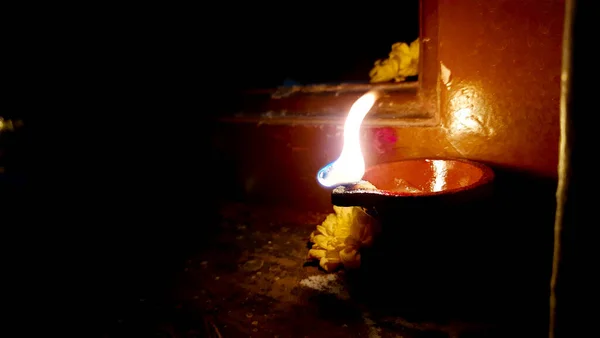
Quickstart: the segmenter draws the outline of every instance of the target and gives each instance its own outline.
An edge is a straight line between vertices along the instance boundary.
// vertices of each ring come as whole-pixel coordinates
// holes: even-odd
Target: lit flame
[[[363,120],[374,104],[378,96],[376,92],[372,91],[365,94],[356,101],[352,106],[345,121],[344,130],[344,141],[342,151],[338,159],[322,168],[318,171],[317,178],[320,184],[327,187],[357,182],[361,180],[365,172],[365,164],[360,145],[360,127]]]

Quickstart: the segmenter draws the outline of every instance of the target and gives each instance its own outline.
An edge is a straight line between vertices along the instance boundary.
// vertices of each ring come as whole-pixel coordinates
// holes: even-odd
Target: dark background
[[[2,175],[2,200],[5,210],[14,210],[14,227],[3,217],[3,225],[18,230],[24,248],[37,248],[34,254],[13,254],[13,283],[16,287],[26,279],[37,286],[40,277],[29,277],[28,266],[40,264],[41,256],[50,269],[42,279],[53,287],[47,293],[64,299],[64,292],[75,291],[76,302],[66,311],[86,314],[84,322],[90,331],[98,332],[119,313],[134,308],[141,297],[163,292],[173,286],[173,272],[178,271],[189,253],[205,244],[218,217],[215,210],[222,197],[222,155],[210,146],[215,117],[226,110],[227,103],[240,89],[272,87],[288,84],[324,83],[346,81],[369,82],[368,73],[376,60],[387,57],[393,43],[400,41],[412,42],[418,35],[418,5],[416,1],[381,4],[344,4],[339,8],[286,3],[277,8],[270,4],[211,4],[210,8],[151,5],[98,9],[101,19],[93,22],[93,30],[84,30],[80,23],[68,25],[69,41],[70,52],[62,60],[74,73],[70,74],[48,60],[43,63],[54,73],[40,82],[23,79],[28,85],[43,84],[57,89],[57,79],[68,80],[70,89],[61,93],[66,102],[41,101],[45,116],[62,125],[57,129],[46,128],[44,136],[61,138],[60,146],[40,137],[40,143],[48,143],[45,156],[53,159],[37,168],[52,173],[39,195],[29,194],[28,158],[33,155],[26,146],[33,122],[23,108],[1,113],[4,118],[23,118],[25,127],[14,133],[1,135],[2,163],[11,175]],[[53,44],[47,49],[29,55],[32,64],[38,64],[44,54],[61,52],[62,45]],[[34,218],[33,227],[22,225]]]

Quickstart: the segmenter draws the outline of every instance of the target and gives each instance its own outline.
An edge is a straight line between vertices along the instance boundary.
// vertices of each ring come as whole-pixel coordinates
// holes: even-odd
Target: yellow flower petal
[[[319,260],[325,257],[326,253],[326,250],[320,249],[310,249],[308,253],[308,258],[313,259],[319,259]]]
[[[419,39],[415,39],[410,45],[404,42],[393,43],[389,58],[385,60],[377,60],[369,74],[371,83],[384,82],[388,82],[393,80],[397,82],[405,80],[408,76],[418,75],[419,50],[420,46]]]
[[[335,270],[341,266],[341,260],[338,258],[331,258],[325,257],[320,260],[320,264],[319,265],[326,271],[330,272]]]
[[[317,226],[317,231],[324,235],[329,235],[327,230],[324,226],[320,225]]]
[[[340,207],[334,206],[335,214],[330,214],[322,224],[317,226],[317,230],[313,231],[310,237],[313,244],[308,254],[308,259],[319,259],[321,267],[327,271],[331,271],[342,265],[346,266],[349,268],[355,268],[360,266],[360,248],[371,245],[374,234],[378,232],[379,226],[375,219],[369,215],[360,207]]]

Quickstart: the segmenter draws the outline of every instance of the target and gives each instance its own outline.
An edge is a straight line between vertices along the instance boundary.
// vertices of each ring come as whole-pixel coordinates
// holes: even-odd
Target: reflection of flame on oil
[[[446,184],[446,177],[447,171],[446,162],[438,160],[432,160],[432,165],[434,172],[434,180],[432,188],[432,192],[438,192],[443,190]]]
[[[317,175],[317,179],[321,185],[328,187],[344,184],[357,182],[361,180],[365,172],[365,165],[363,156],[360,145],[360,127],[363,120],[374,104],[378,96],[376,92],[372,91],[365,94],[356,101],[352,106],[349,112],[344,125],[344,140],[342,152],[338,159],[331,163],[320,169]]]

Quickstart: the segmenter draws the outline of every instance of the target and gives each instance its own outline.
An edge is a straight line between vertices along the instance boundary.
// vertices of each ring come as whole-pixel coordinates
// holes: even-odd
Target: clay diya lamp
[[[462,307],[475,312],[482,311],[482,303],[488,302],[494,293],[491,281],[495,272],[492,266],[500,245],[494,241],[496,230],[485,221],[492,217],[490,205],[493,193],[494,171],[485,164],[463,159],[439,158],[417,158],[379,164],[367,168],[361,182],[339,186],[332,190],[331,198],[334,205],[363,207],[370,214],[379,219],[382,228],[372,247],[363,252],[359,283],[361,292],[369,291],[362,295],[371,300],[375,299],[395,308],[416,309],[428,314],[444,308],[446,313],[458,313],[457,307]]]

